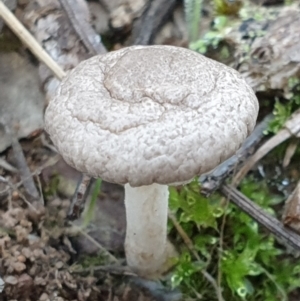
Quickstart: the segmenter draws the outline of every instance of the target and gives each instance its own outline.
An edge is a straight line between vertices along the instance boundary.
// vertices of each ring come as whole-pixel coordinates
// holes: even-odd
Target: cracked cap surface
[[[109,182],[123,184],[128,183],[132,186],[149,185],[153,183],[164,184],[188,181],[195,176],[209,171],[234,154],[254,128],[258,112],[258,102],[254,93],[239,73],[228,67],[187,49],[170,46],[132,46],[103,55],[96,56],[82,62],[64,78],[54,97],[50,102],[45,114],[45,127],[56,147],[67,163],[82,172]]]

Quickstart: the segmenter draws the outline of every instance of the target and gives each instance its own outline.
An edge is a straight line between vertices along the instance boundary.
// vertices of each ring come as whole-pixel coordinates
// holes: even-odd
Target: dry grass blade
[[[286,150],[283,161],[282,165],[285,169],[290,163],[290,162],[296,151],[299,143],[299,140],[297,139],[293,139],[289,144]]]
[[[274,136],[271,138],[258,149],[254,155],[247,160],[245,164],[236,174],[233,178],[232,183],[233,186],[238,186],[239,184],[247,174],[253,167],[254,165],[277,146],[279,145],[286,140],[291,137],[290,133],[287,129],[283,129]]]
[[[1,0],[0,1],[0,16],[4,21],[7,25],[34,54],[42,62],[46,64],[49,69],[51,69],[54,74],[60,79],[61,79],[65,76],[65,72],[61,68],[48,54],[39,44],[35,39],[29,32],[6,6]]]
[[[199,261],[201,261],[201,260],[194,246],[192,241],[176,219],[175,215],[170,211],[169,210],[168,215],[169,219],[171,220],[174,226],[186,245],[195,258]],[[219,287],[215,280],[207,271],[203,270],[201,272],[208,282],[212,283],[211,284],[214,288],[215,289],[218,300],[219,301],[224,301],[221,290],[221,287]]]
[[[296,110],[286,122],[282,130],[281,130],[258,149],[255,154],[251,157],[249,159],[245,164],[234,177],[232,183],[233,186],[237,186],[255,164],[267,154],[277,146],[286,140],[294,136],[299,138],[300,126],[300,110]]]

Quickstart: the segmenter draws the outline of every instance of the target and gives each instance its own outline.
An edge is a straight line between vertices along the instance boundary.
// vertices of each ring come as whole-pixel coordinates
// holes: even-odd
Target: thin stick
[[[85,204],[92,185],[94,182],[94,178],[91,177],[85,174],[81,174],[81,177],[77,184],[77,186],[74,194],[72,198],[71,203],[67,217],[71,220],[74,220],[79,218],[85,207]]]
[[[194,246],[192,241],[184,230],[179,223],[176,218],[174,214],[169,210],[168,214],[168,218],[172,221],[173,224],[179,234],[190,251],[198,261],[202,261],[201,260]]]
[[[265,136],[263,131],[267,128],[270,121],[273,117],[273,114],[269,114],[256,126],[254,130],[248,138],[244,142],[240,149],[236,153],[236,154],[219,165],[212,171],[199,177],[199,182],[201,185],[201,193],[207,195],[211,194],[219,188],[229,176],[233,173],[234,169],[238,169],[242,163],[246,161],[254,152],[261,141]]]
[[[0,167],[1,167],[6,170],[12,173],[17,173],[18,171],[15,167],[10,164],[5,160],[2,158],[0,158]]]
[[[266,228],[282,243],[286,246],[288,245],[292,247],[299,252],[300,248],[300,235],[289,229],[284,226],[284,224],[269,214],[259,206],[252,201],[244,195],[231,185],[222,185],[220,191],[227,197],[236,205],[242,210],[253,218],[253,219]]]
[[[11,30],[17,35],[20,39],[31,51],[31,52],[35,54],[38,59],[42,62],[61,80],[66,74],[62,69],[48,54],[39,44],[26,28],[22,24],[6,6],[1,0],[0,1],[0,16]]]

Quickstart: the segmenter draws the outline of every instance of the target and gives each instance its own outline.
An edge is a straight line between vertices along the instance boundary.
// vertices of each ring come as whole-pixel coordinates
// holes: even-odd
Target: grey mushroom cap
[[[259,108],[257,99],[253,91],[239,73],[233,69],[187,49],[170,46],[133,46],[103,55],[96,56],[82,62],[64,78],[54,97],[50,102],[45,114],[45,127],[56,147],[67,163],[80,171],[113,183],[128,184],[134,187],[155,183],[164,184],[189,181],[195,176],[209,171],[234,154],[254,128]]]

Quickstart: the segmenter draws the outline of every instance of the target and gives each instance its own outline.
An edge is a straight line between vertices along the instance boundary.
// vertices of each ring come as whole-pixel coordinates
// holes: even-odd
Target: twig
[[[46,168],[54,165],[58,162],[61,157],[60,155],[57,155],[52,158],[48,159],[42,166],[38,168],[29,175],[17,183],[15,186],[18,188],[23,185],[24,185],[24,180],[28,180],[29,177],[39,176],[42,171]],[[43,201],[43,197],[42,195],[42,199]]]
[[[39,44],[35,39],[29,32],[6,6],[1,0],[0,1],[0,16],[11,30],[17,35],[20,39],[36,56],[41,62],[45,63],[59,79],[61,79],[65,76],[65,72],[61,68],[48,54]]]
[[[16,186],[19,187],[24,184],[24,180],[26,180],[30,177],[41,175],[39,174],[46,168],[54,165],[58,162],[61,157],[60,155],[57,155],[52,158],[48,159],[42,166],[38,168],[29,175],[22,180],[17,183]]]
[[[273,116],[272,114],[265,116],[264,120],[258,124],[252,133],[245,141],[242,146],[237,152],[236,154],[221,164],[211,172],[207,174],[202,175],[199,179],[199,183],[201,184],[201,193],[206,195],[210,194],[219,188],[230,174],[250,156],[254,151],[257,146],[261,141],[264,137],[264,132]]]
[[[20,197],[33,211],[37,212],[37,210],[26,198],[18,189],[14,184],[10,182],[6,179],[4,177],[0,176],[0,181],[4,183],[5,184],[10,187],[10,190],[8,190],[9,196],[9,200],[10,202],[9,207],[11,207],[11,190],[19,191],[18,192],[18,193]]]
[[[43,169],[47,168],[47,167],[55,165],[61,157],[60,155],[56,155],[55,157],[51,158],[44,164],[40,167],[30,174],[30,177],[36,176],[40,174],[41,173]],[[10,192],[11,189],[15,189],[10,186],[7,186],[7,188],[1,191],[0,192],[0,196],[3,196]],[[23,185],[23,179],[16,184],[14,184],[17,189],[21,186]],[[24,180],[27,180],[29,178],[24,178]]]
[[[45,147],[49,149],[53,152],[57,154],[58,153],[57,149],[46,140],[45,133],[42,133],[40,137],[42,145]]]
[[[6,115],[6,118],[2,118],[1,123],[3,124],[6,134],[10,135],[13,152],[16,162],[17,168],[19,172],[24,185],[24,187],[26,191],[29,195],[30,196],[35,199],[39,198],[39,194],[37,190],[30,170],[28,166],[21,146],[17,138],[17,136],[15,132],[12,128],[11,121],[4,120],[4,119],[8,119]]]
[[[223,185],[220,190],[227,197],[236,205],[260,224],[266,228],[280,241],[289,245],[298,251],[300,250],[300,235],[285,227],[284,224],[266,212],[256,204],[232,186],[228,185]]]
[[[183,240],[187,247],[193,255],[198,261],[202,261],[196,250],[194,246],[192,241],[176,219],[175,215],[169,210],[168,212],[168,216],[169,218],[172,222],[177,231]],[[206,279],[214,288],[215,289],[218,300],[219,301],[224,301],[221,290],[221,287],[219,287],[214,278],[205,270],[201,270],[202,275],[206,278]]]
[[[39,194],[36,187],[30,170],[28,166],[21,146],[17,138],[13,135],[12,136],[12,147],[17,167],[20,173],[21,179],[23,182],[24,187],[26,191],[29,195],[35,199],[39,198]]]
[[[232,185],[237,186],[255,164],[274,148],[286,140],[294,136],[299,138],[300,128],[300,110],[298,110],[292,114],[285,124],[282,130],[281,130],[258,149],[255,154],[251,157],[249,159],[246,163],[233,178]]]
[[[71,203],[67,217],[71,220],[74,220],[80,217],[85,207],[86,200],[88,196],[91,187],[95,179],[85,174],[81,174],[81,177],[78,182],[77,185],[75,192],[72,198]]]
[[[176,3],[176,0],[155,0],[151,1],[148,1],[148,8],[144,12],[142,16],[135,22],[132,35],[133,45],[147,45],[151,43],[154,35],[162,24],[167,18],[171,14],[172,10]]]
[[[85,237],[101,250],[105,255],[109,257],[109,258],[112,262],[119,263],[118,259],[114,256],[99,243],[92,237],[82,229],[73,223],[74,222],[69,221],[69,224],[77,231]]]
[[[0,158],[0,166],[4,169],[8,171],[13,173],[17,173],[18,171],[15,167],[10,164],[5,160],[2,158]]]
[[[33,211],[38,212],[37,210],[26,198],[19,190],[17,190],[20,197],[27,205],[27,206],[33,210]]]
[[[71,24],[76,33],[81,40],[84,45],[89,53],[93,55],[100,54],[105,54],[107,51],[101,42],[101,38],[97,35],[92,27],[88,21],[88,14],[89,14],[87,5],[84,0],[59,0],[68,17]]]

